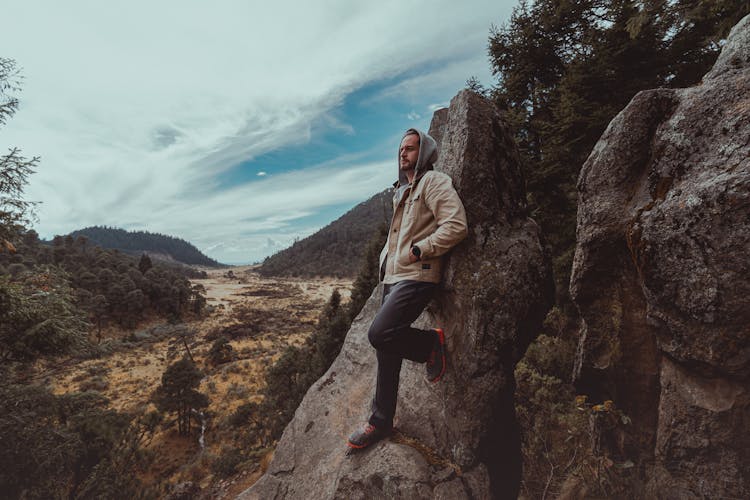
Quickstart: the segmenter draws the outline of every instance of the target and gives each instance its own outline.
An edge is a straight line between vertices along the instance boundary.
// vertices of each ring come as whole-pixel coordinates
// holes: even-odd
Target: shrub
[[[0,455],[0,488],[3,498],[141,498],[144,492],[134,472],[142,466],[141,444],[152,435],[154,429],[153,420],[146,415],[137,417],[107,409],[107,399],[96,393],[76,393],[56,396],[43,387],[2,384],[0,388],[0,433],[3,437],[3,449]]]
[[[234,350],[228,339],[224,337],[219,337],[213,342],[208,354],[208,362],[214,366],[230,362],[234,357]]]
[[[211,469],[213,473],[220,477],[227,477],[237,472],[237,466],[245,460],[245,459],[241,450],[237,448],[223,447],[219,456],[215,458],[211,465]]]
[[[95,376],[86,380],[85,380],[79,384],[79,391],[96,391],[100,392],[105,390],[110,386],[107,380],[101,376]]]
[[[576,496],[611,497],[627,490],[626,483],[632,474],[630,469],[634,465],[625,458],[608,456],[597,444],[603,440],[617,441],[628,428],[629,418],[618,410],[612,401],[591,405],[583,394],[577,397],[570,382],[576,341],[574,333],[575,325],[569,324],[559,309],[555,308],[549,313],[544,324],[544,331],[529,347],[524,358],[517,365],[515,371],[516,384],[515,405],[522,438],[523,479],[522,488],[528,498],[558,497],[566,490],[578,488]]]
[[[230,399],[242,399],[248,396],[249,391],[247,387],[236,383],[232,383],[227,389],[226,393],[226,397]]]
[[[261,406],[253,402],[249,402],[241,405],[229,416],[227,422],[230,426],[237,427],[250,424],[257,416]]]
[[[16,282],[9,281],[6,276],[0,276],[0,359],[30,360],[42,355],[56,355],[76,350],[83,351],[90,346],[85,336],[89,326],[84,314],[76,307],[65,273],[51,269],[46,272],[39,272],[26,275],[22,281]]]

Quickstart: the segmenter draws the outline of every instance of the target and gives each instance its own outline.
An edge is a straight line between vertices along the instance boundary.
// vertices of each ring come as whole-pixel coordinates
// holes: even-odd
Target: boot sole
[[[355,449],[362,449],[368,447],[366,446],[370,446],[368,444],[362,445],[356,445],[350,442],[347,442],[347,446],[350,448]]]
[[[377,443],[378,442],[387,438],[390,434],[390,433],[391,432],[387,433],[383,436],[375,441],[371,443],[360,445],[355,444],[350,441],[347,441],[347,445],[349,448],[356,449],[362,449]]]

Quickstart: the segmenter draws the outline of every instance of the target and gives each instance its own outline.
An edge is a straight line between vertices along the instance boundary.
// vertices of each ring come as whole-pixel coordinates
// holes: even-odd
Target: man
[[[419,316],[436,291],[441,278],[442,256],[467,236],[467,224],[465,211],[448,175],[432,170],[437,157],[437,145],[432,137],[416,129],[408,129],[402,139],[398,155],[399,179],[394,185],[394,212],[386,243],[380,255],[380,279],[384,282],[381,306],[369,329],[368,337],[377,354],[378,368],[375,394],[372,404],[372,414],[367,424],[349,437],[348,446],[352,448],[364,448],[389,435],[393,425],[402,359],[409,359],[426,365],[427,379],[432,382],[439,381],[445,370],[445,337],[442,329],[421,330],[411,327],[411,323]]]

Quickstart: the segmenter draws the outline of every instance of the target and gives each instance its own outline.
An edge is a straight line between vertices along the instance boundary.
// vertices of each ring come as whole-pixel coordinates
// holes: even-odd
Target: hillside
[[[306,277],[319,276],[354,277],[359,269],[367,245],[381,224],[389,224],[392,213],[391,190],[387,189],[351,209],[350,211],[312,235],[296,242],[292,246],[266,258],[258,270],[262,276],[301,276]]]
[[[132,255],[139,255],[146,252],[151,258],[167,262],[176,261],[191,265],[202,265],[212,267],[220,267],[220,263],[206,256],[190,243],[182,239],[171,236],[143,231],[127,231],[119,228],[100,226],[92,226],[69,233],[71,237],[85,236],[94,245],[98,245],[104,248],[116,249]]]

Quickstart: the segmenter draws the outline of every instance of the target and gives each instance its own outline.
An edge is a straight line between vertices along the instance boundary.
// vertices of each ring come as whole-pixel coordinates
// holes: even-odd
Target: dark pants
[[[368,334],[369,341],[377,351],[378,368],[376,390],[372,405],[372,415],[368,422],[377,427],[392,428],[395,413],[402,359],[407,359],[422,363],[426,362],[432,349],[435,337],[432,330],[422,330],[410,327],[411,323],[416,320],[433,296],[437,288],[437,284],[410,280],[406,280],[391,285],[385,284],[381,306],[370,327]]]

